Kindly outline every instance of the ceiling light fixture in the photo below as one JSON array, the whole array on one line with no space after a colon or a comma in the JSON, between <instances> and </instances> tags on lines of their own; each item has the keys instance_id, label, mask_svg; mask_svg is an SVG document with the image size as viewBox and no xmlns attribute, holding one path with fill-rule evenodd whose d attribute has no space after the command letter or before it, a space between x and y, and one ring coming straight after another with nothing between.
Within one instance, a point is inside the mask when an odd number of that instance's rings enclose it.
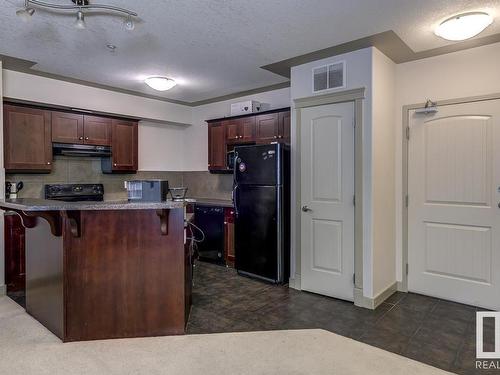
<instances>
[{"instance_id":1,"label":"ceiling light fixture","mask_svg":"<svg viewBox=\"0 0 500 375\"><path fill-rule=\"evenodd\" d=\"M149 86L155 90L160 91L165 91L169 90L175 86L177 85L176 81L172 79L167 77L157 76L152 76L154 77L150 77L146 78L144 82Z\"/></svg>"},{"instance_id":2,"label":"ceiling light fixture","mask_svg":"<svg viewBox=\"0 0 500 375\"><path fill-rule=\"evenodd\" d=\"M469 39L479 34L493 22L493 17L487 13L481 12L470 12L457 15L449 18L442 22L435 30L435 34L447 40L458 41Z\"/></svg>"},{"instance_id":3,"label":"ceiling light fixture","mask_svg":"<svg viewBox=\"0 0 500 375\"><path fill-rule=\"evenodd\" d=\"M90 4L88 0L71 0L72 4L65 5L52 3L36 0L25 0L23 8L16 11L16 15L25 21L30 19L35 12L35 7L52 9L64 11L76 11L76 18L75 27L82 29L86 28L84 10L101 10L119 13L125 15L124 26L127 30L132 30L136 27L133 18L138 16L138 14L129 10L111 5L99 4Z\"/></svg>"}]
</instances>

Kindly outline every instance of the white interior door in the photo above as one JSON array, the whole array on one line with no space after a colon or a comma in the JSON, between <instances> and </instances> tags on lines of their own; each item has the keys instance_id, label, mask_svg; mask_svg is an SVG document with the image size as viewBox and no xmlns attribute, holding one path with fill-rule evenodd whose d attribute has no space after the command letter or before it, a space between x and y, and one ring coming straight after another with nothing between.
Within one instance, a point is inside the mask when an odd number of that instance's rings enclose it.
<instances>
[{"instance_id":1,"label":"white interior door","mask_svg":"<svg viewBox=\"0 0 500 375\"><path fill-rule=\"evenodd\" d=\"M438 113L431 115L410 113L409 168L409 207L408 248L409 264L408 287L412 291L490 309L500 309L500 100L477 102L439 107Z\"/></svg>"},{"instance_id":2,"label":"white interior door","mask_svg":"<svg viewBox=\"0 0 500 375\"><path fill-rule=\"evenodd\" d=\"M354 118L354 103L350 102L306 108L301 110L301 229L301 288L308 291L353 301L354 249Z\"/></svg>"}]
</instances>

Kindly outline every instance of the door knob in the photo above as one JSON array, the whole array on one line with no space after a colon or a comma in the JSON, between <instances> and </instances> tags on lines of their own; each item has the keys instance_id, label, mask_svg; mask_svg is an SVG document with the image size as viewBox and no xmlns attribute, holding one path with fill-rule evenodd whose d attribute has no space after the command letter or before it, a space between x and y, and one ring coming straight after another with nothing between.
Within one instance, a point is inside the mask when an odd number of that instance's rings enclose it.
<instances>
[{"instance_id":1,"label":"door knob","mask_svg":"<svg viewBox=\"0 0 500 375\"><path fill-rule=\"evenodd\" d=\"M311 209L306 205L303 205L305 206L302 206L302 211L304 212L308 212L313 210Z\"/></svg>"}]
</instances>

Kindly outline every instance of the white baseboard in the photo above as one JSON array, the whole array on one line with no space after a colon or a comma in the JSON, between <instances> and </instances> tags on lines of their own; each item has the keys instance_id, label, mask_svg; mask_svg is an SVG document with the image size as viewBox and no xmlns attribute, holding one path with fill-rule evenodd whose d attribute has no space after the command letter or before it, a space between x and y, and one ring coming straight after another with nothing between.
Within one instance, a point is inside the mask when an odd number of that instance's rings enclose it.
<instances>
[{"instance_id":1,"label":"white baseboard","mask_svg":"<svg viewBox=\"0 0 500 375\"><path fill-rule=\"evenodd\" d=\"M408 293L408 289L402 281L398 281L397 284L397 291L404 292L404 293Z\"/></svg>"},{"instance_id":2,"label":"white baseboard","mask_svg":"<svg viewBox=\"0 0 500 375\"><path fill-rule=\"evenodd\" d=\"M289 287L293 289L300 290L301 290L301 278L299 274L295 274L294 277L290 277L289 282Z\"/></svg>"},{"instance_id":3,"label":"white baseboard","mask_svg":"<svg viewBox=\"0 0 500 375\"><path fill-rule=\"evenodd\" d=\"M373 298L367 297L364 296L362 290L358 288L354 288L354 303L356 306L374 310L375 309L394 293L398 290L398 286L396 281L383 291Z\"/></svg>"},{"instance_id":4,"label":"white baseboard","mask_svg":"<svg viewBox=\"0 0 500 375\"><path fill-rule=\"evenodd\" d=\"M0 296L2 296L6 295L6 285L0 285Z\"/></svg>"}]
</instances>

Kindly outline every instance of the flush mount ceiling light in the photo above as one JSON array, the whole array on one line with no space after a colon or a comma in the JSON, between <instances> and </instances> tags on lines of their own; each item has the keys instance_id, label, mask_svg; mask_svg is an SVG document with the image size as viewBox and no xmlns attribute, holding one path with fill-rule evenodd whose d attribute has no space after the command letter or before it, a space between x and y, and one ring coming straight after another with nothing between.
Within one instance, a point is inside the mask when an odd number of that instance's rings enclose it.
<instances>
[{"instance_id":1,"label":"flush mount ceiling light","mask_svg":"<svg viewBox=\"0 0 500 375\"><path fill-rule=\"evenodd\" d=\"M150 77L146 78L144 82L149 86L155 90L160 91L165 91L169 90L175 86L177 85L176 81L172 79L167 77L157 76L152 76L154 77Z\"/></svg>"},{"instance_id":2,"label":"flush mount ceiling light","mask_svg":"<svg viewBox=\"0 0 500 375\"><path fill-rule=\"evenodd\" d=\"M25 0L23 8L16 11L16 15L24 21L28 21L35 12L35 7L53 9L64 11L76 11L76 16L75 27L79 29L86 29L84 10L101 10L119 13L125 15L124 24L125 30L132 30L136 27L133 18L139 16L135 12L122 8L111 5L99 4L90 4L88 0L71 0L72 4L65 5L49 3L37 0Z\"/></svg>"},{"instance_id":3,"label":"flush mount ceiling light","mask_svg":"<svg viewBox=\"0 0 500 375\"><path fill-rule=\"evenodd\" d=\"M474 37L480 33L493 22L493 17L487 13L481 12L471 12L454 16L444 21L436 28L435 33L436 35L448 40L457 41L465 40Z\"/></svg>"}]
</instances>

